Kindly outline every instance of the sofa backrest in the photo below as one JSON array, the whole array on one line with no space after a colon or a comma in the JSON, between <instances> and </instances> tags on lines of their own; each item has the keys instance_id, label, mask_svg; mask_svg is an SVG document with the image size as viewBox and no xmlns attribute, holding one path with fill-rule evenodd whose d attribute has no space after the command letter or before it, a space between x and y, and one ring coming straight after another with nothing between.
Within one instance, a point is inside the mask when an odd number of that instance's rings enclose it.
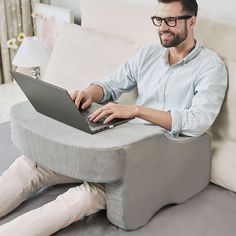
<instances>
[{"instance_id":1,"label":"sofa backrest","mask_svg":"<svg viewBox=\"0 0 236 236\"><path fill-rule=\"evenodd\" d=\"M212 18L208 18L201 16L197 21L195 32L196 39L201 42L202 45L207 47L217 52L222 59L231 60L235 60L236 62L236 53L234 49L232 48L233 44L233 42L236 42L236 24L234 24L230 22L225 21L215 20Z\"/></svg>"},{"instance_id":2,"label":"sofa backrest","mask_svg":"<svg viewBox=\"0 0 236 236\"><path fill-rule=\"evenodd\" d=\"M46 80L57 85L67 88L70 91L79 88L83 88L95 80L103 79L108 75L114 72L119 66L136 52L140 47L152 42L158 42L158 38L156 29L152 24L150 18L155 12L155 5L149 6L134 2L130 3L125 0L80 0L82 21L82 27L74 25L64 25L64 26L56 42L54 50L47 70ZM201 44L216 51L222 58L225 62L228 69L229 77L229 86L227 95L220 114L210 130L212 137L212 182L218 184L236 192L236 154L235 156L236 148L236 124L234 120L236 116L236 52L232 45L236 40L236 25L228 22L220 21L199 17L195 31L196 37ZM135 93L131 93L127 97L123 97L123 101L129 103L135 99Z\"/></svg>"},{"instance_id":3,"label":"sofa backrest","mask_svg":"<svg viewBox=\"0 0 236 236\"><path fill-rule=\"evenodd\" d=\"M152 42L158 41L157 32L151 21L151 16L155 15L155 7L156 3L154 0L154 4L148 5L144 3L136 2L130 2L126 0L80 0L81 18L82 27L93 29L105 34L131 42L138 43L142 45Z\"/></svg>"}]
</instances>

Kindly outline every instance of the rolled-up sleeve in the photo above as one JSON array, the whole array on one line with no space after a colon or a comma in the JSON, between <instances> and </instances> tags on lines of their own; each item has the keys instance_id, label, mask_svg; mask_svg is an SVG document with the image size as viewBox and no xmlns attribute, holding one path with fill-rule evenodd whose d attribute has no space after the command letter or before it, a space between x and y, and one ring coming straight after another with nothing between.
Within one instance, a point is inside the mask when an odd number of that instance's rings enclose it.
<instances>
[{"instance_id":1,"label":"rolled-up sleeve","mask_svg":"<svg viewBox=\"0 0 236 236\"><path fill-rule=\"evenodd\" d=\"M196 137L201 135L208 130L215 120L219 112L224 99L227 86L227 82L228 78L227 73L225 66L223 62L219 62L208 66L208 69L202 70L199 68L202 72L196 82L195 90L195 94L192 100L191 108L187 109L172 109L170 110L172 118L172 128L170 132L172 136L176 137L180 134Z\"/></svg>"},{"instance_id":2,"label":"rolled-up sleeve","mask_svg":"<svg viewBox=\"0 0 236 236\"><path fill-rule=\"evenodd\" d=\"M109 76L102 81L97 81L93 83L98 85L102 87L104 95L102 101L99 101L102 103L106 101L113 100L111 101L117 100L120 96L122 94L130 91L136 87L137 85L137 80L139 73L139 72L142 67L147 56L150 52L149 51L149 47L143 47L132 57L118 69L115 73L110 76Z\"/></svg>"},{"instance_id":3,"label":"rolled-up sleeve","mask_svg":"<svg viewBox=\"0 0 236 236\"><path fill-rule=\"evenodd\" d=\"M94 83L102 87L103 89L103 93L104 95L102 101L99 101L102 103L106 101L112 100L113 101L118 99L122 93L124 93L128 92L134 88L135 88L137 83L136 80L136 69L132 60L131 60L122 65L121 67L116 73L108 77L103 81L98 81Z\"/></svg>"}]
</instances>

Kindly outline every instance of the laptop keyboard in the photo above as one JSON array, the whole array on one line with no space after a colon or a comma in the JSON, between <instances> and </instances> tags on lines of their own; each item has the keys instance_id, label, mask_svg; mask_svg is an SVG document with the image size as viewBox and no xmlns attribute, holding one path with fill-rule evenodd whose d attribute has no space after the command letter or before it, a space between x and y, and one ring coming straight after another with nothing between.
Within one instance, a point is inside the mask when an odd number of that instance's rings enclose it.
<instances>
[{"instance_id":1,"label":"laptop keyboard","mask_svg":"<svg viewBox=\"0 0 236 236\"><path fill-rule=\"evenodd\" d=\"M99 126L104 125L103 122L105 121L106 117L101 118L100 120L96 122L92 122L88 120L88 116L91 114L87 111L83 111L82 114L84 118L90 127L91 127L95 128Z\"/></svg>"},{"instance_id":2,"label":"laptop keyboard","mask_svg":"<svg viewBox=\"0 0 236 236\"><path fill-rule=\"evenodd\" d=\"M80 114L82 114L84 118L90 127L94 128L104 125L103 123L107 117L106 116L102 118L98 121L96 122L92 122L88 120L88 116L92 113L87 110L85 110ZM123 120L123 119L116 118L114 119L110 122L107 124L114 124L119 122Z\"/></svg>"}]
</instances>

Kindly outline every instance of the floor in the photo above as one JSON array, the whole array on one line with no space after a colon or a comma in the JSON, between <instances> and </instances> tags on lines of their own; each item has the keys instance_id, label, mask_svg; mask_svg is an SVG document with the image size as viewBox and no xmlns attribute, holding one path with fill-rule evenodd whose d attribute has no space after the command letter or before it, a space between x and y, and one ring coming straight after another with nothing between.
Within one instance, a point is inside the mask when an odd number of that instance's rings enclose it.
<instances>
[{"instance_id":1,"label":"floor","mask_svg":"<svg viewBox=\"0 0 236 236\"><path fill-rule=\"evenodd\" d=\"M17 82L12 82L8 83L0 85L0 123L3 123L10 120L10 110L13 105L19 102L25 101L26 99L26 98L23 93L19 87L16 83Z\"/></svg>"}]
</instances>

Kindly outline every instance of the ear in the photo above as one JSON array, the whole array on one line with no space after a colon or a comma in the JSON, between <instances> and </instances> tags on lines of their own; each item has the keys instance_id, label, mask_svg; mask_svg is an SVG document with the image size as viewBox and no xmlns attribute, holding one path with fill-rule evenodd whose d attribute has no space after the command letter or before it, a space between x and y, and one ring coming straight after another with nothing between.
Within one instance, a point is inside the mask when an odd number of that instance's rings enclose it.
<instances>
[{"instance_id":1,"label":"ear","mask_svg":"<svg viewBox=\"0 0 236 236\"><path fill-rule=\"evenodd\" d=\"M192 16L190 19L190 24L189 22L190 27L194 28L193 27L195 26L196 22L196 16Z\"/></svg>"}]
</instances>

